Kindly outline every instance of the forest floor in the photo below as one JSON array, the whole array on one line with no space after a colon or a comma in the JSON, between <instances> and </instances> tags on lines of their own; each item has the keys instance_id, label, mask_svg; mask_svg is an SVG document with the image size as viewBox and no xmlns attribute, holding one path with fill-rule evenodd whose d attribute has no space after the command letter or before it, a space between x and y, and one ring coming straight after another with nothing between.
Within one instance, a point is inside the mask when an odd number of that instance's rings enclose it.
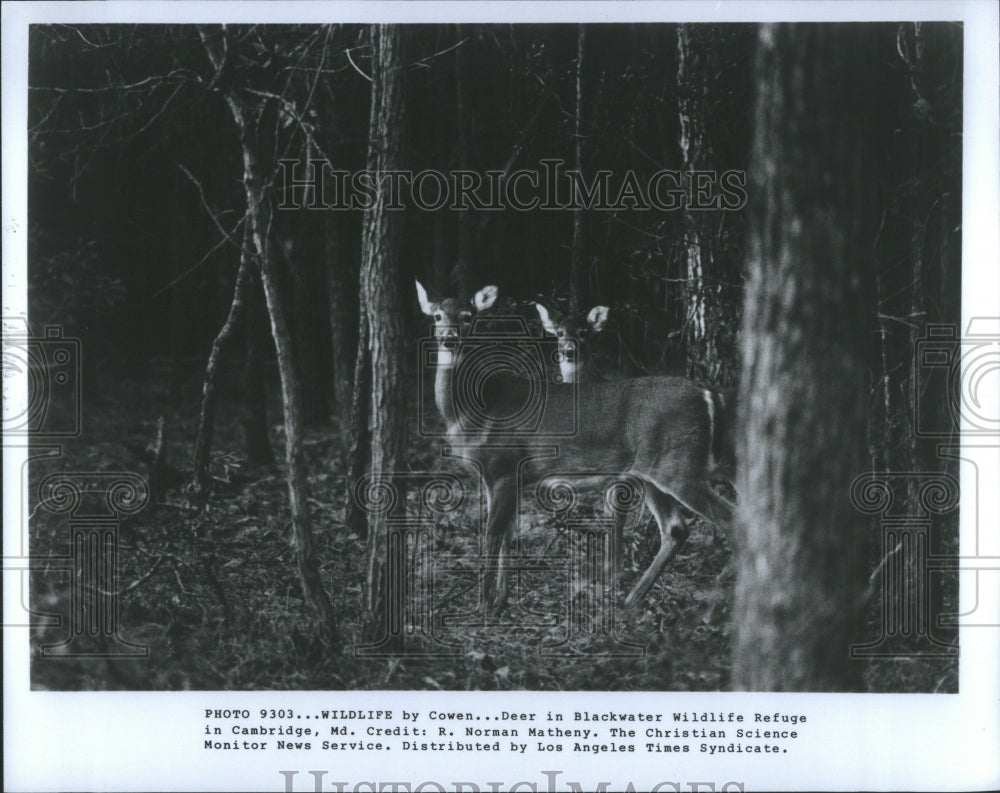
<instances>
[{"instance_id":1,"label":"forest floor","mask_svg":"<svg viewBox=\"0 0 1000 793\"><path fill-rule=\"evenodd\" d=\"M553 515L526 498L520 508L518 541L523 573L514 576L510 606L495 619L486 619L478 604L479 510L474 497L444 512L434 512L413 488L407 504L407 561L413 571L402 614L403 648L389 656L365 641L363 624L367 554L365 538L344 530L346 440L336 425L311 427L306 434L309 501L322 577L339 617L340 647L327 647L317 637L314 615L301 592L290 535L288 494L281 464L253 472L241 467L238 388L221 393L213 453L213 470L219 481L205 509L194 509L179 487L118 525L117 636L125 642L100 639L102 657L79 657L80 640L66 641L73 602L69 558L70 532L67 516L38 504L37 484L53 472L146 472L136 453L153 438L158 415L166 418L169 462L187 473L190 468L201 384L194 373L172 389L122 379L86 402L82 435L63 444L62 455L32 462L30 542L36 569L31 578L31 605L37 627L32 632L32 685L39 690L222 690L725 690L730 686L733 576L723 572L732 558L731 541L700 521L691 520L691 537L642 601L629 613L621 606L625 595L657 550L658 534L647 513L633 513L627 527L622 578L616 587L603 587L599 569L586 579L577 563L605 516L599 504L587 502ZM904 657L863 661L869 691L957 691L957 659ZM440 459L440 443L411 431L410 469L458 472ZM279 403L268 405L276 459L283 459ZM878 637L880 616L873 608L866 636ZM45 615L62 616L62 623L43 627Z\"/></svg>"}]
</instances>

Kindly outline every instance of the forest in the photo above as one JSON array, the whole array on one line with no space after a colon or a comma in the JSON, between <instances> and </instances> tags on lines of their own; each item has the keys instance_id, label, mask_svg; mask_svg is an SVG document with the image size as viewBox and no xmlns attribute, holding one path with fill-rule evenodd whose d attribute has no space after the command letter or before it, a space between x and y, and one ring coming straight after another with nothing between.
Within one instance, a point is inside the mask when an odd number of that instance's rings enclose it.
<instances>
[{"instance_id":1,"label":"forest","mask_svg":"<svg viewBox=\"0 0 1000 793\"><path fill-rule=\"evenodd\" d=\"M962 26L954 22L831 24L32 25L29 42L28 138L30 426L31 676L37 690L180 689L683 690L954 692L958 688L957 557L962 204Z\"/></svg>"}]
</instances>

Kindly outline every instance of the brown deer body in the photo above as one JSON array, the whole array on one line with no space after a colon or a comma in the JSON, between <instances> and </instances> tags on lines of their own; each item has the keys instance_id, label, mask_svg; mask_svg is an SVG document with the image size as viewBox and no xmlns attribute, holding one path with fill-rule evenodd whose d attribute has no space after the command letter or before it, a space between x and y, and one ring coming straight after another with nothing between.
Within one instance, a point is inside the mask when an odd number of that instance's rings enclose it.
<instances>
[{"instance_id":1,"label":"brown deer body","mask_svg":"<svg viewBox=\"0 0 1000 793\"><path fill-rule=\"evenodd\" d=\"M571 312L562 314L539 303L534 303L544 331L555 339L558 346L557 361L560 381L567 383L590 383L623 380L622 376L600 372L594 362L593 349L597 336L604 330L611 309L603 305L594 306L585 316ZM706 408L709 412L714 446L710 471L713 480L725 481L732 485L735 467L731 433L732 408L718 391L705 389ZM687 523L679 503L672 498L662 504L664 522L658 524L661 535L661 548L669 545L668 532L687 533ZM613 567L608 573L621 572L624 527L627 514L621 510L615 512ZM655 575L641 580L626 600L630 606L643 596L655 579Z\"/></svg>"},{"instance_id":2,"label":"brown deer body","mask_svg":"<svg viewBox=\"0 0 1000 793\"><path fill-rule=\"evenodd\" d=\"M687 538L688 531L673 499L719 526L728 527L733 507L708 485L717 450L714 394L690 381L674 377L645 377L615 382L581 383L547 383L502 372L482 377L474 394L463 391L461 341L467 337L472 311L455 298L432 302L418 281L418 296L422 311L433 319L438 349L435 389L436 404L445 421L452 453L475 464L483 478L487 494L487 568L483 589L488 609L501 609L507 598L506 564L522 485L558 473L573 475L573 485L602 484L627 475L643 482L645 503L659 525L662 547L626 599L626 607L640 600ZM540 423L511 433L509 419L539 394L540 388L545 405ZM485 287L474 296L471 307L478 312L494 305L497 288ZM573 431L564 431L568 421Z\"/></svg>"}]
</instances>

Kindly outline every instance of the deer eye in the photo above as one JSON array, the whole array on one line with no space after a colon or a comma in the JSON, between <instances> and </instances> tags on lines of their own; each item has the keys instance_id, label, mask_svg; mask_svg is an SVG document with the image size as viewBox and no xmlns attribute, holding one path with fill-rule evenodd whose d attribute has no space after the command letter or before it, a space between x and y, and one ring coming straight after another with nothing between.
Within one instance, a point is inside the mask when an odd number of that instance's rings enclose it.
<instances>
[{"instance_id":1,"label":"deer eye","mask_svg":"<svg viewBox=\"0 0 1000 793\"><path fill-rule=\"evenodd\" d=\"M468 311L462 311L459 316L460 320L463 324L467 324L471 321L472 313Z\"/></svg>"},{"instance_id":2,"label":"deer eye","mask_svg":"<svg viewBox=\"0 0 1000 793\"><path fill-rule=\"evenodd\" d=\"M443 316L440 312L436 312L433 317L436 322L440 322L442 320L442 316Z\"/></svg>"},{"instance_id":3,"label":"deer eye","mask_svg":"<svg viewBox=\"0 0 1000 793\"><path fill-rule=\"evenodd\" d=\"M566 334L564 330L562 329L558 329L556 334L558 338L564 338Z\"/></svg>"}]
</instances>

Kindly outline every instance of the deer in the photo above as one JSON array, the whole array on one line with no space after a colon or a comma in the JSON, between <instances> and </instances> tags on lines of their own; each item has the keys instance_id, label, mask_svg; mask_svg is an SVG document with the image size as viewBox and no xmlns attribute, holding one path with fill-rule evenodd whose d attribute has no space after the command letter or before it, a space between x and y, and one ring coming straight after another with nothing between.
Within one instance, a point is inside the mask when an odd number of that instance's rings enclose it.
<instances>
[{"instance_id":1,"label":"deer","mask_svg":"<svg viewBox=\"0 0 1000 793\"><path fill-rule=\"evenodd\" d=\"M614 382L549 382L502 371L479 378L475 394L463 392L463 344L476 341L471 331L474 316L494 306L499 290L493 285L483 286L468 303L455 298L431 299L420 281L415 282L420 311L432 319L436 346L435 403L446 425L446 437L454 456L463 458L477 467L486 489L486 566L482 591L487 611L502 611L508 597L506 562L516 521L516 510L521 481L537 481L554 471L572 471L587 475L573 480L576 485L598 487L627 476L642 482L644 502L658 525L661 544L652 561L625 599L626 610L637 605L688 538L689 530L677 507L676 502L728 532L734 507L709 485L722 448L717 418L718 400L712 391L682 377L643 377ZM537 424L512 435L508 417L520 414L526 399L540 394L545 403ZM561 432L569 414L573 417L571 433Z\"/></svg>"},{"instance_id":2,"label":"deer","mask_svg":"<svg viewBox=\"0 0 1000 793\"><path fill-rule=\"evenodd\" d=\"M561 313L535 301L534 305L545 332L556 339L558 351L557 356L558 376L561 381L566 383L599 382L616 377L596 370L592 349L595 339L605 328L610 312L609 306L596 304L586 315L572 312ZM731 420L731 404L718 391L712 390L711 394L714 404L713 412L720 432L726 441L725 449L720 453L711 472L713 481L728 482L732 487L734 474L733 449L729 446L728 425ZM615 554L620 554L623 544L624 523L627 516L625 512L616 512L614 543ZM679 522L686 522L679 504L675 501L668 520L672 526Z\"/></svg>"},{"instance_id":3,"label":"deer","mask_svg":"<svg viewBox=\"0 0 1000 793\"><path fill-rule=\"evenodd\" d=\"M605 305L594 306L584 317L571 313L561 314L535 301L535 307L546 333L555 337L558 345L557 362L560 382L596 382L610 380L625 376L598 371L593 362L592 346L594 340L604 329L611 310ZM732 486L735 473L734 451L731 445L732 439L729 435L729 427L735 410L734 405L735 393L731 390L725 394L712 388L710 392L716 404L714 411L724 429L721 437L726 443L713 469L713 481L727 482Z\"/></svg>"}]
</instances>

